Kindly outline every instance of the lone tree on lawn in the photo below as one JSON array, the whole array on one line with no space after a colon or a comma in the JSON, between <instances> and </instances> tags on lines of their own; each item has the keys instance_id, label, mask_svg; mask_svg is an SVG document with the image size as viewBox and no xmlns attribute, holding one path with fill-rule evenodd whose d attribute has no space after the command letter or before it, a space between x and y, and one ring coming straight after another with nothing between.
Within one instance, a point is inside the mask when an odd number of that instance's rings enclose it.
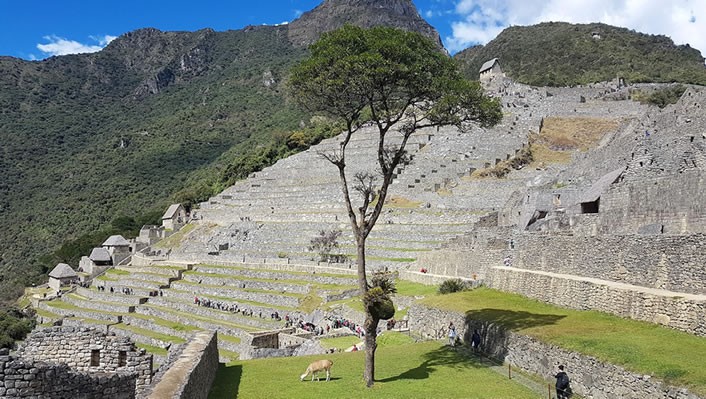
<instances>
[{"instance_id":1,"label":"lone tree on lawn","mask_svg":"<svg viewBox=\"0 0 706 399\"><path fill-rule=\"evenodd\" d=\"M478 82L471 82L461 76L454 61L440 51L433 42L417 33L384 27L365 29L348 25L325 35L310 48L311 56L293 68L289 82L290 94L298 104L313 113L320 113L343 122L346 128L338 150L321 155L338 168L341 186L357 248L358 281L366 314L364 326L366 354L364 378L368 387L374 384L374 365L378 322L392 317L395 310L389 295L394 292L394 287L387 279L373 278L369 284L366 274L365 244L368 236L381 214L394 171L399 164L406 161L405 147L411 135L421 128L448 125L454 125L465 131L473 125L492 126L502 119L500 103L484 95ZM346 150L352 136L368 121L377 129L377 171L352 175L346 175ZM362 197L354 204L351 195L352 190Z\"/></svg>"}]
</instances>

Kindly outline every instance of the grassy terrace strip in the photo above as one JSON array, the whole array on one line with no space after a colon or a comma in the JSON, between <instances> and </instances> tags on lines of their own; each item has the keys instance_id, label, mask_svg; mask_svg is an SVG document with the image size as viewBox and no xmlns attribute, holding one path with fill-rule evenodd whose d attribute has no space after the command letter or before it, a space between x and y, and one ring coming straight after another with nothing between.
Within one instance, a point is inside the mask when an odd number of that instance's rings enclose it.
<instances>
[{"instance_id":1,"label":"grassy terrace strip","mask_svg":"<svg viewBox=\"0 0 706 399\"><path fill-rule=\"evenodd\" d=\"M211 399L231 398L246 399L265 398L350 399L383 398L389 399L428 398L502 398L525 399L543 397L491 370L487 366L448 348L437 342L378 347L376 359L376 382L373 388L367 389L361 377L364 361L364 352L330 354L325 356L334 362L331 372L331 382L299 382L297 378L303 373L309 363L323 357L295 357L241 361L232 362L220 368L209 397Z\"/></svg>"},{"instance_id":2,"label":"grassy terrace strip","mask_svg":"<svg viewBox=\"0 0 706 399\"><path fill-rule=\"evenodd\" d=\"M354 335L350 335L348 336L344 336L333 338L320 339L321 345L325 348L334 348L344 350L350 347L355 344L362 342L362 339Z\"/></svg>"},{"instance_id":3,"label":"grassy terrace strip","mask_svg":"<svg viewBox=\"0 0 706 399\"><path fill-rule=\"evenodd\" d=\"M200 298L206 298L210 300L217 300L222 301L233 302L237 303L242 306L243 305L255 306L260 307L292 312L297 310L297 308L293 308L277 305L252 301L236 299L229 297L218 296L216 295L202 294L194 295L194 293L190 291L186 291L173 288L168 289L175 293L188 294L191 296L197 296ZM163 297L168 300L171 300L171 298Z\"/></svg>"},{"instance_id":4,"label":"grassy terrace strip","mask_svg":"<svg viewBox=\"0 0 706 399\"><path fill-rule=\"evenodd\" d=\"M145 337L153 338L161 341L174 343L179 344L185 343L187 341L179 337L158 333L150 330L138 327L132 325L120 324L116 324L111 327L113 329L120 329L128 331L139 335Z\"/></svg>"},{"instance_id":5,"label":"grassy terrace strip","mask_svg":"<svg viewBox=\"0 0 706 399\"><path fill-rule=\"evenodd\" d=\"M703 366L706 355L706 339L654 324L632 320L594 311L580 311L561 308L516 295L485 288L445 295L431 296L420 301L427 306L465 313L469 319L485 320L500 324L513 331L533 337L542 341L598 358L603 361L622 366L637 373L651 375L670 384L687 387L698 395L706 395L706 370Z\"/></svg>"},{"instance_id":6,"label":"grassy terrace strip","mask_svg":"<svg viewBox=\"0 0 706 399\"><path fill-rule=\"evenodd\" d=\"M236 344L237 344L241 343L241 339L238 337L233 336L220 333L218 333L218 339Z\"/></svg>"},{"instance_id":7,"label":"grassy terrace strip","mask_svg":"<svg viewBox=\"0 0 706 399\"><path fill-rule=\"evenodd\" d=\"M255 293L272 294L277 291L266 290L262 289L246 288L241 288L232 286L216 285L202 284L195 282L184 280L179 280L178 284L190 285L190 286L211 288L226 289L230 289L245 292ZM307 295L305 294L301 294L286 292L288 293L283 293L277 292L277 296L285 296L297 298L301 299Z\"/></svg>"},{"instance_id":8,"label":"grassy terrace strip","mask_svg":"<svg viewBox=\"0 0 706 399\"><path fill-rule=\"evenodd\" d=\"M149 321L157 325L169 328L176 331L190 332L201 331L202 329L197 327L183 324L175 322L154 316L135 313L131 313L129 316L144 320Z\"/></svg>"},{"instance_id":9,"label":"grassy terrace strip","mask_svg":"<svg viewBox=\"0 0 706 399\"><path fill-rule=\"evenodd\" d=\"M122 302L115 302L96 299L92 299L76 293L67 294L66 297L88 302L93 303L97 303L114 306L127 308L133 306L137 306L134 304L130 304ZM92 308L86 308L89 309L94 309Z\"/></svg>"},{"instance_id":10,"label":"grassy terrace strip","mask_svg":"<svg viewBox=\"0 0 706 399\"><path fill-rule=\"evenodd\" d=\"M44 302L47 306L61 309L81 311L98 313L103 314L118 316L124 314L119 312L113 312L105 311L97 309L84 308L71 304L67 302L55 300L51 301Z\"/></svg>"},{"instance_id":11,"label":"grassy terrace strip","mask_svg":"<svg viewBox=\"0 0 706 399\"><path fill-rule=\"evenodd\" d=\"M102 320L90 318L76 317L70 317L66 319L69 319L79 321L83 322L82 323L105 326L106 325L113 325L117 324L113 321Z\"/></svg>"},{"instance_id":12,"label":"grassy terrace strip","mask_svg":"<svg viewBox=\"0 0 706 399\"><path fill-rule=\"evenodd\" d=\"M155 305L147 304L143 307L149 308L153 308L161 311L167 313L175 314L180 316L202 321L230 328L236 328L248 332L252 332L261 330L252 326L242 325L235 323L218 319L214 319L207 317L191 313L183 312L171 308ZM214 309L211 310L226 313L230 312L225 312Z\"/></svg>"},{"instance_id":13,"label":"grassy terrace strip","mask_svg":"<svg viewBox=\"0 0 706 399\"><path fill-rule=\"evenodd\" d=\"M196 270L200 266L215 268L232 269L237 270L281 274L297 275L308 276L312 274L311 272L307 272L287 270L281 270L262 268L256 268L240 266L220 265L204 264L200 264L196 266ZM316 276L330 277L345 278L349 279L355 274L347 274L325 273L317 272ZM297 264L293 262L292 266L296 266ZM267 264L263 264L261 265L267 266Z\"/></svg>"},{"instance_id":14,"label":"grassy terrace strip","mask_svg":"<svg viewBox=\"0 0 706 399\"><path fill-rule=\"evenodd\" d=\"M219 348L218 352L220 357L230 359L231 364L232 363L238 360L240 356L240 354L239 353Z\"/></svg>"},{"instance_id":15,"label":"grassy terrace strip","mask_svg":"<svg viewBox=\"0 0 706 399\"><path fill-rule=\"evenodd\" d=\"M135 345L139 348L145 349L148 352L157 355L166 357L168 353L168 350L166 349L151 345L140 342L135 342Z\"/></svg>"},{"instance_id":16,"label":"grassy terrace strip","mask_svg":"<svg viewBox=\"0 0 706 399\"><path fill-rule=\"evenodd\" d=\"M303 280L279 279L272 279L258 278L228 274L221 274L195 271L193 272L188 272L184 273L184 277L191 275L196 276L210 277L242 281L269 282L283 284L289 284L301 286L310 286L326 290L340 290L342 291L347 289L356 288L355 284L333 284L319 283Z\"/></svg>"},{"instance_id":17,"label":"grassy terrace strip","mask_svg":"<svg viewBox=\"0 0 706 399\"><path fill-rule=\"evenodd\" d=\"M429 296L438 294L438 286L434 285L426 285L399 279L395 281L395 286L397 290L396 295L407 296Z\"/></svg>"},{"instance_id":18,"label":"grassy terrace strip","mask_svg":"<svg viewBox=\"0 0 706 399\"><path fill-rule=\"evenodd\" d=\"M159 249L163 249L173 247L179 243L189 233L196 228L196 224L188 223L178 231L165 239L158 242L152 247Z\"/></svg>"}]
</instances>

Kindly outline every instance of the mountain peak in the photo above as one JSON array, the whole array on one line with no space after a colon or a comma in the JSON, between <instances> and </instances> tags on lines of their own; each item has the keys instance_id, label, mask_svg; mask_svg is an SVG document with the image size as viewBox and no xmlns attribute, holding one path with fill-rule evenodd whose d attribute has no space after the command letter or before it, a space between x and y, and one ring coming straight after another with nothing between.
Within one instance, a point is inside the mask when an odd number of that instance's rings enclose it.
<instances>
[{"instance_id":1,"label":"mountain peak","mask_svg":"<svg viewBox=\"0 0 706 399\"><path fill-rule=\"evenodd\" d=\"M443 47L438 32L421 17L411 0L324 0L321 4L312 10L305 13L298 19L289 24L289 39L293 44L304 46L309 45L316 41L322 33L338 29L347 23L365 28L384 25L417 32L432 39L439 47Z\"/></svg>"}]
</instances>

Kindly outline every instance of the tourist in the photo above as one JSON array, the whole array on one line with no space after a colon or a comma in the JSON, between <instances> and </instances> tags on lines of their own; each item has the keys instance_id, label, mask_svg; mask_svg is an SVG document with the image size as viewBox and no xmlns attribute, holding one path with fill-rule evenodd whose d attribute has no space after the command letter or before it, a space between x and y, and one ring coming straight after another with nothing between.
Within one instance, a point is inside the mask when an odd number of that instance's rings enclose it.
<instances>
[{"instance_id":1,"label":"tourist","mask_svg":"<svg viewBox=\"0 0 706 399\"><path fill-rule=\"evenodd\" d=\"M479 335L477 328L472 335L471 344L472 348L475 353L478 353L480 350L481 339L480 334Z\"/></svg>"},{"instance_id":2,"label":"tourist","mask_svg":"<svg viewBox=\"0 0 706 399\"><path fill-rule=\"evenodd\" d=\"M564 366L559 364L559 372L554 376L556 379L556 385L557 399L567 399L571 396L570 380L567 374L564 370Z\"/></svg>"},{"instance_id":3,"label":"tourist","mask_svg":"<svg viewBox=\"0 0 706 399\"><path fill-rule=\"evenodd\" d=\"M455 346L455 344L457 336L455 327L452 321L449 323L448 332L449 343L451 347Z\"/></svg>"}]
</instances>

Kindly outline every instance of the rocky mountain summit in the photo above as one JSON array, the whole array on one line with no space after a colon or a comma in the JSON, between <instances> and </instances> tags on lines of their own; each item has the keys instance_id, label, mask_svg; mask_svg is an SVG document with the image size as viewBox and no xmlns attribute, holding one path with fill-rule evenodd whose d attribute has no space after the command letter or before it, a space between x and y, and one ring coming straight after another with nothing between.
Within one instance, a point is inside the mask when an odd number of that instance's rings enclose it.
<instances>
[{"instance_id":1,"label":"rocky mountain summit","mask_svg":"<svg viewBox=\"0 0 706 399\"><path fill-rule=\"evenodd\" d=\"M304 13L301 17L289 24L289 37L294 45L309 45L316 41L321 34L341 27L347 23L367 28L381 25L394 27L417 32L431 38L443 48L438 32L421 17L411 0L325 0L324 2L309 12Z\"/></svg>"}]
</instances>

